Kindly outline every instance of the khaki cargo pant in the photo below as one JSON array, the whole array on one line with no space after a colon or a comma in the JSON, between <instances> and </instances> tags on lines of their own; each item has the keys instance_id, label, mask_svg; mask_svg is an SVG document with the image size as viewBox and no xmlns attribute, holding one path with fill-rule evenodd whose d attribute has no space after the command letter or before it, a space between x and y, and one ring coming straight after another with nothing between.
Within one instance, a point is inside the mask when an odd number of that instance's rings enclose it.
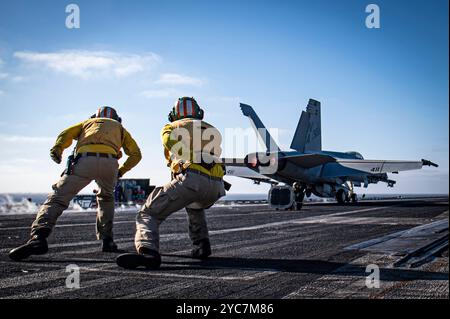
<instances>
[{"instance_id":1,"label":"khaki cargo pant","mask_svg":"<svg viewBox=\"0 0 450 319\"><path fill-rule=\"evenodd\" d=\"M138 252L140 247L143 247L159 251L159 225L171 214L185 207L188 215L189 229L189 236L193 243L208 238L208 230L204 208L207 208L214 204L219 198L225 195L223 181L214 180L202 175L196 174L188 171L187 173L178 175L169 183L162 187L157 187L149 196L145 204L137 215L136 222L136 227L135 246Z\"/></svg>"},{"instance_id":2,"label":"khaki cargo pant","mask_svg":"<svg viewBox=\"0 0 450 319\"><path fill-rule=\"evenodd\" d=\"M118 161L112 158L94 157L89 156L80 158L74 167L72 175L63 175L57 184L53 185L54 192L48 195L48 198L40 208L36 218L32 225L31 235L40 234L48 236L55 225L58 218L69 205L70 201L85 187L94 179L98 185L99 191L97 194L97 199L98 207L96 223L96 233L97 239L110 238L114 237L112 231L115 205L114 202L114 192L118 174Z\"/></svg>"}]
</instances>

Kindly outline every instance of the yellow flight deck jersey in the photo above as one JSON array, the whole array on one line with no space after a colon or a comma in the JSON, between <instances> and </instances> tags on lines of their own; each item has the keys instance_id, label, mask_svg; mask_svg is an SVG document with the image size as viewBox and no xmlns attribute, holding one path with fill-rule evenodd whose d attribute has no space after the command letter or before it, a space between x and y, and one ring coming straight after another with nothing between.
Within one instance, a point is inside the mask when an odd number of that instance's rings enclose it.
<instances>
[{"instance_id":1,"label":"yellow flight deck jersey","mask_svg":"<svg viewBox=\"0 0 450 319\"><path fill-rule=\"evenodd\" d=\"M195 152L201 152L206 148L209 154L213 155L215 158L219 158L221 154L220 144L222 139L219 131L211 125L203 121L187 118L172 122L164 126L161 132L163 147L164 145L164 154L169 166L173 173L179 173L186 168L197 170L210 176L222 178L224 175L223 165L216 163L209 169L196 162L193 160ZM189 153L182 156L172 153L172 151L176 151L180 149L177 144L181 142ZM176 130L178 129L184 129L186 134ZM198 128L195 133L194 130L195 128ZM196 139L197 143L192 142Z\"/></svg>"},{"instance_id":2,"label":"yellow flight deck jersey","mask_svg":"<svg viewBox=\"0 0 450 319\"><path fill-rule=\"evenodd\" d=\"M112 119L104 118L92 118L70 127L61 132L57 138L54 147L63 150L67 148L71 145L73 140L77 140L76 154L88 152L103 153L119 156L122 147L128 158L119 169L121 176L138 164L142 157L140 150L137 144L130 134L119 122Z\"/></svg>"}]
</instances>

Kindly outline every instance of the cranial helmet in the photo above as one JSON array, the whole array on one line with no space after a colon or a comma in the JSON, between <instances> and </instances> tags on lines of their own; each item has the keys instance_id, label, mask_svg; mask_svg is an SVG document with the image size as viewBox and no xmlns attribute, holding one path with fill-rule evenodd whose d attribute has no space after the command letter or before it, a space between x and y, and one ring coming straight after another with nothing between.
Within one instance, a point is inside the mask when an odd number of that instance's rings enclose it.
<instances>
[{"instance_id":1,"label":"cranial helmet","mask_svg":"<svg viewBox=\"0 0 450 319\"><path fill-rule=\"evenodd\" d=\"M115 109L111 107L107 106L102 106L97 110L96 114L93 115L92 118L109 118L117 121L120 122L122 121L120 117L118 115Z\"/></svg>"},{"instance_id":2,"label":"cranial helmet","mask_svg":"<svg viewBox=\"0 0 450 319\"><path fill-rule=\"evenodd\" d=\"M204 112L193 97L182 97L175 101L172 111L169 113L168 118L170 122L186 118L191 118L195 119L202 120L204 115Z\"/></svg>"}]
</instances>

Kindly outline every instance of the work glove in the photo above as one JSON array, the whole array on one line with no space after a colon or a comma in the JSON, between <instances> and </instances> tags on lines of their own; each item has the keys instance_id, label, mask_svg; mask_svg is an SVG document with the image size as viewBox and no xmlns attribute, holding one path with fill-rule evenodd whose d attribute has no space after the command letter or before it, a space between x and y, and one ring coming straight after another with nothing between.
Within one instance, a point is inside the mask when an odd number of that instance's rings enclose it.
<instances>
[{"instance_id":1,"label":"work glove","mask_svg":"<svg viewBox=\"0 0 450 319\"><path fill-rule=\"evenodd\" d=\"M55 147L50 150L50 156L52 160L58 164L60 164L62 159L62 152L60 148L56 147Z\"/></svg>"}]
</instances>

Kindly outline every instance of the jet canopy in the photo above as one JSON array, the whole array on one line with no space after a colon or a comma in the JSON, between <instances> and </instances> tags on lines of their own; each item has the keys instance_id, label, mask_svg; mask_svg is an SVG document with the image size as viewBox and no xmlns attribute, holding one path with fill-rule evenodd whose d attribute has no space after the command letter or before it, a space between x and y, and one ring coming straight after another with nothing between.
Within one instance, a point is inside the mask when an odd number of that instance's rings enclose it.
<instances>
[{"instance_id":1,"label":"jet canopy","mask_svg":"<svg viewBox=\"0 0 450 319\"><path fill-rule=\"evenodd\" d=\"M354 151L350 151L346 153L355 157L357 159L363 160L364 159L362 155L358 152Z\"/></svg>"}]
</instances>

